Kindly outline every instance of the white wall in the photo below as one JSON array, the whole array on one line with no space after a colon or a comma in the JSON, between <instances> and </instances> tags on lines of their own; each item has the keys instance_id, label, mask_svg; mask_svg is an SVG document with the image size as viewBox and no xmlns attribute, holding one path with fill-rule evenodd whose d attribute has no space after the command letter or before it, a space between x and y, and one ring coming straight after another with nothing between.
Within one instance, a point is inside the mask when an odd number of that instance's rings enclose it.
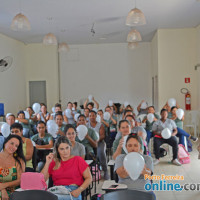
<instances>
[{"instance_id":1,"label":"white wall","mask_svg":"<svg viewBox=\"0 0 200 200\"><path fill-rule=\"evenodd\" d=\"M197 32L197 44L196 42L197 46L197 64L200 64L200 25L196 28ZM198 67L197 72L198 87L197 88L198 102L198 108L200 111L200 67Z\"/></svg>"},{"instance_id":2,"label":"white wall","mask_svg":"<svg viewBox=\"0 0 200 200\"><path fill-rule=\"evenodd\" d=\"M172 97L176 99L179 104L182 108L185 108L185 98L183 94L181 94L180 89L183 88L187 88L191 93L192 97L191 102L191 109L197 109L197 78L196 71L193 69L197 62L196 39L196 31L195 27L190 29L166 29L158 30L158 66L159 88L159 106L160 108L165 104L168 99ZM183 81L186 77L190 77L191 83L187 84Z\"/></svg>"},{"instance_id":3,"label":"white wall","mask_svg":"<svg viewBox=\"0 0 200 200\"><path fill-rule=\"evenodd\" d=\"M46 46L42 44L31 44L26 46L25 45L26 65L26 80L27 100L26 102L28 106L29 104L29 81L46 81L46 85L47 105L48 111L51 111L51 109L54 105L54 104L58 102L58 60L57 47L55 46ZM43 102L38 102L41 103Z\"/></svg>"},{"instance_id":4,"label":"white wall","mask_svg":"<svg viewBox=\"0 0 200 200\"><path fill-rule=\"evenodd\" d=\"M135 107L139 104L142 99L146 99L150 105L151 103L151 52L150 43L141 43L138 48L132 51L127 49L127 43L121 43L117 44L102 44L71 46L71 54L66 55L62 53L60 57L61 75L61 84L62 104L66 105L67 101L76 101L80 102L81 98L86 98L90 94L94 95L101 107L105 107L109 100L113 100L115 102L124 103L124 101L128 101Z\"/></svg>"},{"instance_id":5,"label":"white wall","mask_svg":"<svg viewBox=\"0 0 200 200\"><path fill-rule=\"evenodd\" d=\"M24 44L18 41L8 37L1 34L0 35L0 59L1 59L7 56L11 56L13 59L12 67L7 70L8 71L0 72L0 103L4 103L5 109L5 113L11 112L15 114L21 109L23 109L26 104L26 94L25 79L25 75L24 54Z\"/></svg>"}]
</instances>

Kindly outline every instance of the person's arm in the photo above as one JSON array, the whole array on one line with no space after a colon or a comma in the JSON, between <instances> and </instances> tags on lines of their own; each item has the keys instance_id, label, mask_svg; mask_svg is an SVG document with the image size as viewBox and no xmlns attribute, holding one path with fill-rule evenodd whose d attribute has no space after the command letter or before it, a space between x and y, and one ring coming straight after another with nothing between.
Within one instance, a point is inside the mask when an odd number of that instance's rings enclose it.
<instances>
[{"instance_id":1,"label":"person's arm","mask_svg":"<svg viewBox=\"0 0 200 200\"><path fill-rule=\"evenodd\" d=\"M123 136L121 140L120 140L116 150L113 155L113 156L114 161L117 157L117 156L121 154L123 146L124 139Z\"/></svg>"},{"instance_id":2,"label":"person's arm","mask_svg":"<svg viewBox=\"0 0 200 200\"><path fill-rule=\"evenodd\" d=\"M86 190L86 189L90 184L92 182L92 178L91 173L89 167L87 167L85 171L83 173L84 182L83 183L80 187L75 190L74 190L71 192L72 196L77 198L81 193L82 191Z\"/></svg>"},{"instance_id":3,"label":"person's arm","mask_svg":"<svg viewBox=\"0 0 200 200\"><path fill-rule=\"evenodd\" d=\"M87 108L88 100L89 102L88 97L84 103L84 109Z\"/></svg>"},{"instance_id":4,"label":"person's arm","mask_svg":"<svg viewBox=\"0 0 200 200\"><path fill-rule=\"evenodd\" d=\"M49 149L53 147L53 140L51 140L50 139L49 144L45 145L37 145L37 143L35 147L38 149L45 149L43 148Z\"/></svg>"},{"instance_id":5,"label":"person's arm","mask_svg":"<svg viewBox=\"0 0 200 200\"><path fill-rule=\"evenodd\" d=\"M113 124L116 125L117 123L117 122L111 115L111 118L110 118Z\"/></svg>"},{"instance_id":6,"label":"person's arm","mask_svg":"<svg viewBox=\"0 0 200 200\"><path fill-rule=\"evenodd\" d=\"M22 123L27 124L28 124L28 120L27 119L23 119L17 118L15 119Z\"/></svg>"},{"instance_id":7,"label":"person's arm","mask_svg":"<svg viewBox=\"0 0 200 200\"><path fill-rule=\"evenodd\" d=\"M172 134L172 136L176 136L177 132L177 128L174 128Z\"/></svg>"},{"instance_id":8,"label":"person's arm","mask_svg":"<svg viewBox=\"0 0 200 200\"><path fill-rule=\"evenodd\" d=\"M51 153L47 155L46 158L46 162L41 172L44 176L46 182L49 178L49 173L48 172L49 166L53 159L53 153Z\"/></svg>"},{"instance_id":9,"label":"person's arm","mask_svg":"<svg viewBox=\"0 0 200 200\"><path fill-rule=\"evenodd\" d=\"M98 144L97 146L97 141L95 141L90 137L88 133L87 134L85 137L85 139L87 139L92 147L95 148L97 148ZM95 134L95 133L94 132L94 134Z\"/></svg>"},{"instance_id":10,"label":"person's arm","mask_svg":"<svg viewBox=\"0 0 200 200\"><path fill-rule=\"evenodd\" d=\"M6 188L10 187L19 186L20 184L21 175L24 171L25 173L25 164L23 160L21 159L20 158L21 168L20 166L16 161L17 175L17 180L15 180L8 182L0 183L0 190L6 189Z\"/></svg>"},{"instance_id":11,"label":"person's arm","mask_svg":"<svg viewBox=\"0 0 200 200\"><path fill-rule=\"evenodd\" d=\"M105 130L103 125L101 125L99 132L99 137L100 135L99 141L102 141L105 137Z\"/></svg>"},{"instance_id":12,"label":"person's arm","mask_svg":"<svg viewBox=\"0 0 200 200\"><path fill-rule=\"evenodd\" d=\"M109 127L109 123L107 122L102 118L101 121L106 127Z\"/></svg>"},{"instance_id":13,"label":"person's arm","mask_svg":"<svg viewBox=\"0 0 200 200\"><path fill-rule=\"evenodd\" d=\"M0 189L1 195L2 200L9 200L9 197L6 189L2 189L1 191Z\"/></svg>"},{"instance_id":14,"label":"person's arm","mask_svg":"<svg viewBox=\"0 0 200 200\"><path fill-rule=\"evenodd\" d=\"M64 119L64 123L65 121L68 125L68 119L65 114L63 117Z\"/></svg>"},{"instance_id":15,"label":"person's arm","mask_svg":"<svg viewBox=\"0 0 200 200\"><path fill-rule=\"evenodd\" d=\"M93 96L93 101L96 106L97 109L99 109L99 104L94 98Z\"/></svg>"},{"instance_id":16,"label":"person's arm","mask_svg":"<svg viewBox=\"0 0 200 200\"><path fill-rule=\"evenodd\" d=\"M40 121L41 119L41 117L39 113L37 115L37 120Z\"/></svg>"},{"instance_id":17,"label":"person's arm","mask_svg":"<svg viewBox=\"0 0 200 200\"><path fill-rule=\"evenodd\" d=\"M139 105L138 104L137 111L140 112L141 105L144 101L143 99Z\"/></svg>"},{"instance_id":18,"label":"person's arm","mask_svg":"<svg viewBox=\"0 0 200 200\"><path fill-rule=\"evenodd\" d=\"M129 176L126 170L125 170L124 166L120 167L116 170L116 172L120 178L127 178Z\"/></svg>"},{"instance_id":19,"label":"person's arm","mask_svg":"<svg viewBox=\"0 0 200 200\"><path fill-rule=\"evenodd\" d=\"M26 153L25 157L26 161L31 160L33 155L33 151L34 151L33 145L30 139L27 138L26 141Z\"/></svg>"},{"instance_id":20,"label":"person's arm","mask_svg":"<svg viewBox=\"0 0 200 200\"><path fill-rule=\"evenodd\" d=\"M46 123L50 118L50 113L47 113L45 119L46 119Z\"/></svg>"},{"instance_id":21,"label":"person's arm","mask_svg":"<svg viewBox=\"0 0 200 200\"><path fill-rule=\"evenodd\" d=\"M37 122L37 116L35 114L32 118L30 115L30 119L34 121L35 122Z\"/></svg>"}]
</instances>

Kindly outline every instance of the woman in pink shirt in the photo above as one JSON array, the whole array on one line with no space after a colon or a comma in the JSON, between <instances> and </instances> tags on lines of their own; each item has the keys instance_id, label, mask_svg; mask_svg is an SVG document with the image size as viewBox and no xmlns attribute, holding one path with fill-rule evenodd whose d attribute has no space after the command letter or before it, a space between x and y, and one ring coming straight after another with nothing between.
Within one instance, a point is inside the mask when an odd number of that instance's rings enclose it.
<instances>
[{"instance_id":1,"label":"woman in pink shirt","mask_svg":"<svg viewBox=\"0 0 200 200\"><path fill-rule=\"evenodd\" d=\"M92 177L87 163L81 157L77 156L70 155L71 144L68 139L64 136L62 136L57 139L55 144L54 147L54 153L50 153L46 158L46 162L42 172L44 175L46 180L51 176L54 184L55 186L64 185L67 189L71 190L71 194L74 200L81 200L81 192L87 188L91 182L92 181ZM58 200L66 200L70 199L70 195L65 195L57 194L58 198Z\"/></svg>"}]
</instances>

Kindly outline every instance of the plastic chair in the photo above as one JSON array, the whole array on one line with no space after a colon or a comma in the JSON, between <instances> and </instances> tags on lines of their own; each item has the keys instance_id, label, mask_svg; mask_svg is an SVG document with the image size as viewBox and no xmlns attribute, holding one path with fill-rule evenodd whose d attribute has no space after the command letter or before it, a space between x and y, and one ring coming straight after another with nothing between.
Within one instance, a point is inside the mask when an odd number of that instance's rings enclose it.
<instances>
[{"instance_id":1,"label":"plastic chair","mask_svg":"<svg viewBox=\"0 0 200 200\"><path fill-rule=\"evenodd\" d=\"M52 193L46 191L40 190L27 190L25 191L15 192L11 194L10 198L8 199L13 200L37 200L35 199L40 200L58 200L58 197Z\"/></svg>"},{"instance_id":2,"label":"plastic chair","mask_svg":"<svg viewBox=\"0 0 200 200\"><path fill-rule=\"evenodd\" d=\"M199 124L200 112L196 110L191 110L193 111L189 111L187 115L189 122L188 124L184 125L184 127L186 127L193 128L194 132L194 137L200 136L199 135L199 131L197 131L199 126Z\"/></svg>"}]
</instances>

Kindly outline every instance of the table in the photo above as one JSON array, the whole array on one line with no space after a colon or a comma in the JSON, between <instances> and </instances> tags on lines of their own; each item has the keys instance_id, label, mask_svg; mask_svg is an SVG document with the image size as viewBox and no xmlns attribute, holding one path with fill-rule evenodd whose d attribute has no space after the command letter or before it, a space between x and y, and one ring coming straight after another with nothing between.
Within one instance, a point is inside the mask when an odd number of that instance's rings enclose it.
<instances>
[{"instance_id":1,"label":"table","mask_svg":"<svg viewBox=\"0 0 200 200\"><path fill-rule=\"evenodd\" d=\"M110 166L110 172L111 180L114 180L114 168L115 160L110 160L108 163L109 168Z\"/></svg>"},{"instance_id":2,"label":"table","mask_svg":"<svg viewBox=\"0 0 200 200\"><path fill-rule=\"evenodd\" d=\"M113 200L111 199L118 200L124 200L122 199L127 200L155 200L155 198L153 194L145 192L133 190L116 190L113 192L107 193L103 195L102 195L100 199L103 200Z\"/></svg>"},{"instance_id":3,"label":"table","mask_svg":"<svg viewBox=\"0 0 200 200\"><path fill-rule=\"evenodd\" d=\"M116 183L114 180L107 180L109 181L104 181L103 185L102 186L102 190L105 190L107 192L105 193L118 190L127 190L128 189L127 185L123 184ZM113 185L119 185L115 188L111 189L110 186Z\"/></svg>"}]
</instances>

